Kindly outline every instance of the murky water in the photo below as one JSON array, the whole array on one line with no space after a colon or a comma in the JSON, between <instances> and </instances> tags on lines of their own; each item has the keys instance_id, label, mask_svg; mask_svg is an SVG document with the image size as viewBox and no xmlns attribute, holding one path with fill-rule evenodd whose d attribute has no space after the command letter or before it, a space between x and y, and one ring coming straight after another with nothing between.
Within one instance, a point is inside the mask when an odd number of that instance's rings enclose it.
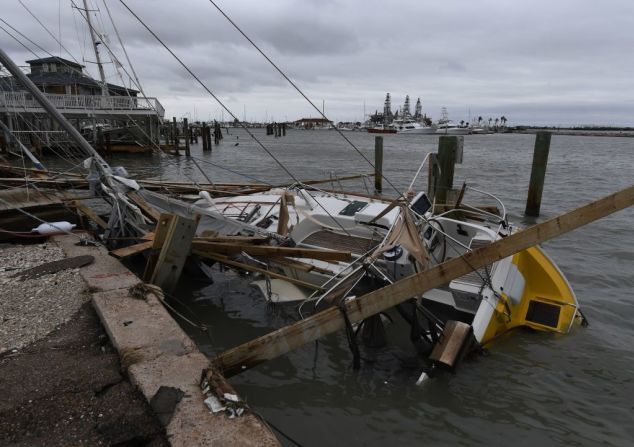
<instances>
[{"instance_id":1,"label":"murky water","mask_svg":"<svg viewBox=\"0 0 634 447\"><path fill-rule=\"evenodd\" d=\"M402 342L397 325L387 329L392 344L381 350L364 350L361 371L352 370L351 357L344 334L334 335L234 377L230 381L259 413L304 446L339 445L565 445L634 446L634 209L629 209L544 244L567 276L591 325L587 328L578 327L568 336L518 331L492 345L490 353L463 364L456 374L441 376L419 387L413 385L422 370L412 347ZM553 136L540 221L632 184L634 177L634 139ZM183 313L211 327L211 338L182 323L209 356L296 320L294 308L271 308L240 276L217 274L212 285L184 279L177 295L188 307L176 303ZM522 216L530 172L534 136L526 135L465 136L464 163L457 167L456 177L499 196L505 203L514 222L533 223ZM291 131L286 138L273 139L256 130L268 148L299 179L368 172L372 169L337 135L328 131ZM195 148L193 152L208 161L271 183L284 183L289 176L242 131L234 130L210 156ZM437 136L385 136L384 174L399 188L406 188L425 153L437 149ZM185 157L164 164L160 174L164 179L191 176L203 180ZM158 158L118 157L133 172L158 175L153 165ZM373 159L373 136L351 132L346 134L368 158ZM246 181L232 173L201 162L214 180ZM356 182L354 189L364 190L364 182ZM427 182L424 176L418 184L419 188Z\"/></svg>"}]
</instances>

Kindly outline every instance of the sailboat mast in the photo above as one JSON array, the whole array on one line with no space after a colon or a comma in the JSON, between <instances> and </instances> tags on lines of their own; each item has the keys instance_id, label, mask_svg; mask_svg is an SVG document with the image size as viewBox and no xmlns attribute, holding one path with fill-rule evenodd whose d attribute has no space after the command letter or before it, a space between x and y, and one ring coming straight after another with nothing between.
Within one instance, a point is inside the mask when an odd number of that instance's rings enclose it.
<instances>
[{"instance_id":1,"label":"sailboat mast","mask_svg":"<svg viewBox=\"0 0 634 447\"><path fill-rule=\"evenodd\" d=\"M17 66L0 47L0 62L31 94L49 114L60 125L85 153L92 157L96 163L97 168L104 174L111 175L111 170L109 166L105 161L89 143L84 138L79 132L49 101L44 95L22 71Z\"/></svg>"},{"instance_id":2,"label":"sailboat mast","mask_svg":"<svg viewBox=\"0 0 634 447\"><path fill-rule=\"evenodd\" d=\"M101 83L102 96L108 96L106 85L105 75L98 48L98 43L97 36L92 25L91 21L88 7L87 0L83 0L85 14L91 36L91 39L99 72Z\"/></svg>"}]
</instances>

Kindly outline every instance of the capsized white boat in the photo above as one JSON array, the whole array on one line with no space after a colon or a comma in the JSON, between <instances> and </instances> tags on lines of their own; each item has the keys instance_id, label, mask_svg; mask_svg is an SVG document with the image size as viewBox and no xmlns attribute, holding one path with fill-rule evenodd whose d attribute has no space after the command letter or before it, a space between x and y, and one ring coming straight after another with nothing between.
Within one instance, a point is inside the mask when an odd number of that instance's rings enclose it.
<instances>
[{"instance_id":1,"label":"capsized white boat","mask_svg":"<svg viewBox=\"0 0 634 447\"><path fill-rule=\"evenodd\" d=\"M298 185L294 187L241 196L212 199L207 193L201 193L201 199L195 204L244 225L275 235L282 246L310 249L348 251L353 255L350 261L330 261L308 258L245 257L266 266L269 271L281 273L295 281L312 286L300 294L302 288L292 287L292 297L284 297L284 287L268 287L270 300L303 299L302 307L330 305L391 283L511 234L517 229L508 222L503 204L493 196L470 187L467 192L496 200L498 213L461 203L459 207L435 214L430 200L423 191L411 201L390 202L365 196L324 191ZM525 326L539 330L567 333L580 314L576 297L568 281L553 261L538 245L457 279L440 288L429 290L416 298L416 305L427 322L426 333L436 342L445 324L451 321L470 326L475 340L483 345L516 326ZM263 283L259 283L260 290L267 291Z\"/></svg>"}]
</instances>

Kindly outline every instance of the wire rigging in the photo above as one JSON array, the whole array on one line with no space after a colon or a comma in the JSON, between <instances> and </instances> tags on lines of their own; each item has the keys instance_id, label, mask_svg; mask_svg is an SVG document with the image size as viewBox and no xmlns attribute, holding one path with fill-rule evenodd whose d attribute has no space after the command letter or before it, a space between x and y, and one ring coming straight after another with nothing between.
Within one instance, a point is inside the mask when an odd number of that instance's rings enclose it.
<instances>
[{"instance_id":1,"label":"wire rigging","mask_svg":"<svg viewBox=\"0 0 634 447\"><path fill-rule=\"evenodd\" d=\"M234 115L231 111L200 79L161 39L123 0L118 0L137 20L180 64L204 89L223 109L227 111L234 121L238 122L245 132L281 167L281 169L285 172L298 184L302 184L271 151L249 130L247 126ZM306 192L325 212L346 234L350 235L349 231L341 225L341 223L314 197L307 191Z\"/></svg>"},{"instance_id":2,"label":"wire rigging","mask_svg":"<svg viewBox=\"0 0 634 447\"><path fill-rule=\"evenodd\" d=\"M219 11L222 16L226 18L235 29L280 73L280 74L317 112L320 116L329 121L325 115L307 96L255 43L213 0L208 1ZM341 130L335 127L335 131L368 163L373 169L376 169L374 165L356 146L349 138L345 136ZM383 174L382 177L399 195L407 200L404 194L386 177Z\"/></svg>"}]
</instances>

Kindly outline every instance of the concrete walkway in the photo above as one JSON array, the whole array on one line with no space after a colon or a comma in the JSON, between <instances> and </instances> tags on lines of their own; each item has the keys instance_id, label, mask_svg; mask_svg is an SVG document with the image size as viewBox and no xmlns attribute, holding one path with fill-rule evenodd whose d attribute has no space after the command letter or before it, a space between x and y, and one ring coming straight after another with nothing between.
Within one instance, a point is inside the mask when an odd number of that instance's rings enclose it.
<instances>
[{"instance_id":1,"label":"concrete walkway","mask_svg":"<svg viewBox=\"0 0 634 447\"><path fill-rule=\"evenodd\" d=\"M80 274L88 286L95 309L121 359L122 367L132 381L152 405L165 425L168 439L172 446L279 446L279 442L273 434L257 416L248 411L242 416L231 419L224 413L211 414L203 402L204 397L199 384L203 371L210 363L165 309L155 294L150 291L140 298L131 296L129 289L143 284L137 277L117 260L109 256L104 247L78 246L76 238L69 236L54 236L54 242L62 248L67 257L86 255L92 255L96 259L93 263L80 269ZM231 389L228 383L224 385Z\"/></svg>"}]
</instances>

